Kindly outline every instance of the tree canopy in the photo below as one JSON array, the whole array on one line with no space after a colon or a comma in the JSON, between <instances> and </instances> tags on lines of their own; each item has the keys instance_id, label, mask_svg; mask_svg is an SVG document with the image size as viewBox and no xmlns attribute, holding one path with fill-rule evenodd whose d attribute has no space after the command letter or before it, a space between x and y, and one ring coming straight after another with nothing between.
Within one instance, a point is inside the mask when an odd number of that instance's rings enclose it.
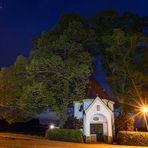
<instances>
[{"instance_id":1,"label":"tree canopy","mask_svg":"<svg viewBox=\"0 0 148 148\"><path fill-rule=\"evenodd\" d=\"M148 83L147 78L147 68L148 68L146 63L148 62L146 56L148 52L147 47L145 41L146 37L142 34L127 34L123 31L120 29L115 29L112 35L103 36L102 39L102 43L104 46L101 50L101 57L103 65L107 75L106 80L110 87L112 93L120 103L126 104L130 106L136 105L138 102L140 103L144 102L146 95L145 96L146 90L144 90ZM141 43L145 44L144 47L139 46L137 45Z\"/></svg>"},{"instance_id":2,"label":"tree canopy","mask_svg":"<svg viewBox=\"0 0 148 148\"><path fill-rule=\"evenodd\" d=\"M11 81L12 85L16 84L16 88L9 85L9 87L6 91L10 91L12 87L14 88L15 94L19 97L9 95L12 97L12 102L15 102L14 107L19 109L19 112L24 113L26 116L23 116L22 120L26 117L27 120L41 112L45 109L50 108L55 111L58 117L59 117L62 125L68 116L67 113L67 109L68 105L74 101L84 99L85 95L85 89L88 82L88 78L91 74L93 70L93 58L91 54L85 49L85 45L92 40L91 33L85 28L84 24L75 20L68 23L66 27L63 28L62 32L57 33L57 37L53 37L51 34L56 35L52 33L59 30L54 28L50 33L42 33L40 37L34 41L35 47L32 52L30 56L27 60L27 64L20 66L21 62L19 57L18 59L11 69L7 69L13 73L13 70L17 71L17 74L14 80L16 82ZM12 122L14 121L5 116L8 121ZM13 74L10 74L9 78L12 80ZM10 100L7 96L5 99L10 102ZM20 116L17 121L21 120ZM11 93L14 94L14 92Z\"/></svg>"},{"instance_id":3,"label":"tree canopy","mask_svg":"<svg viewBox=\"0 0 148 148\"><path fill-rule=\"evenodd\" d=\"M147 36L144 31L147 26L148 18L139 16L132 13L126 12L121 15L119 15L116 11L110 10L98 13L89 19L81 17L80 14L63 14L59 22L48 32L44 32L37 38L33 40L34 47L29 57L18 56L16 62L10 67L1 68L0 75L0 116L10 122L24 121L29 120L44 110L50 107L54 111L60 119L62 126L67 118L67 108L70 103L77 100L81 100L85 98L86 88L90 76L93 73L96 66L94 60L96 57L100 57L106 76L107 83L110 87L113 96L121 102L131 103L131 101L137 101L141 98L146 98L147 94L146 91L148 87L148 79L147 74L148 64Z\"/></svg>"}]
</instances>

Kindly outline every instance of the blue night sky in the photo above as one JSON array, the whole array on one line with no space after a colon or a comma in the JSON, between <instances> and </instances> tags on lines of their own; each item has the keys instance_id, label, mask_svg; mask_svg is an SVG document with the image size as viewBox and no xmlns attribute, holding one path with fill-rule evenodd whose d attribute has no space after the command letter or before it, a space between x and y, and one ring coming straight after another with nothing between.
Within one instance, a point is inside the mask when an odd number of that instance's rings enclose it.
<instances>
[{"instance_id":1,"label":"blue night sky","mask_svg":"<svg viewBox=\"0 0 148 148\"><path fill-rule=\"evenodd\" d=\"M140 15L144 16L148 16L148 0L0 0L2 7L0 5L0 67L12 65L18 55L21 54L25 56L28 56L32 47L32 39L38 37L41 32L50 30L58 21L62 13L67 12L80 12L81 15L88 17L94 15L98 12L102 10L110 9L114 9L120 12L129 11L134 12ZM104 79L104 74L102 70L101 71L101 66L97 66L100 68L97 70L100 74L100 79Z\"/></svg>"}]
</instances>

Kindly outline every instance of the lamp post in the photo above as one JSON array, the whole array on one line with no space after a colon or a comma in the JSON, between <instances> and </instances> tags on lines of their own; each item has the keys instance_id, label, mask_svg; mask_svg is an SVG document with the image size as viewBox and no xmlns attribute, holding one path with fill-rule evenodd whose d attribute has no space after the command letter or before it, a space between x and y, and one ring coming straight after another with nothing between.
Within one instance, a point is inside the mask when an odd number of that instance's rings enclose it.
<instances>
[{"instance_id":1,"label":"lamp post","mask_svg":"<svg viewBox=\"0 0 148 148\"><path fill-rule=\"evenodd\" d=\"M144 119L146 124L147 132L148 130L148 126L147 117L146 117L148 114L148 106L143 106L142 108L142 112L144 116Z\"/></svg>"}]
</instances>

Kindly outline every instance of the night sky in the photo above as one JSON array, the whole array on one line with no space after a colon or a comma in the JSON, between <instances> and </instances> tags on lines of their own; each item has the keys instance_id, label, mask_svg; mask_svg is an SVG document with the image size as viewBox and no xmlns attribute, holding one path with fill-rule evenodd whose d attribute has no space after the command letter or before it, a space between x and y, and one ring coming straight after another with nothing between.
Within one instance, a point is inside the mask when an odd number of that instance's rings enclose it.
<instances>
[{"instance_id":1,"label":"night sky","mask_svg":"<svg viewBox=\"0 0 148 148\"><path fill-rule=\"evenodd\" d=\"M69 12L71 13L76 12L80 12L81 16L89 17L93 15L102 10L111 9L115 9L121 13L125 11L131 11L143 16L148 16L148 0L0 0L1 5L0 8L0 67L12 65L18 55L21 54L25 56L28 56L32 47L32 39L38 37L41 32L50 30L58 21L62 13ZM100 78L101 80L105 77L99 65L97 72L100 73ZM100 63L97 64L100 65Z\"/></svg>"}]
</instances>

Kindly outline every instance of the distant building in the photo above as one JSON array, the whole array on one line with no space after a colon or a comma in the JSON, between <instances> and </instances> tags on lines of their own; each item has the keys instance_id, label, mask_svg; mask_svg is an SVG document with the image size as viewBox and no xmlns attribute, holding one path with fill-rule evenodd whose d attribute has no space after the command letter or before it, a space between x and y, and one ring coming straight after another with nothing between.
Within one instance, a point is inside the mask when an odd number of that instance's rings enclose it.
<instances>
[{"instance_id":1,"label":"distant building","mask_svg":"<svg viewBox=\"0 0 148 148\"><path fill-rule=\"evenodd\" d=\"M86 142L101 142L103 141L107 143L111 143L112 141L113 134L115 133L114 118L114 102L98 83L95 79L91 79L89 84L86 96L86 97L87 98L80 102L74 102L74 117L83 121L83 134L85 138Z\"/></svg>"}]
</instances>

